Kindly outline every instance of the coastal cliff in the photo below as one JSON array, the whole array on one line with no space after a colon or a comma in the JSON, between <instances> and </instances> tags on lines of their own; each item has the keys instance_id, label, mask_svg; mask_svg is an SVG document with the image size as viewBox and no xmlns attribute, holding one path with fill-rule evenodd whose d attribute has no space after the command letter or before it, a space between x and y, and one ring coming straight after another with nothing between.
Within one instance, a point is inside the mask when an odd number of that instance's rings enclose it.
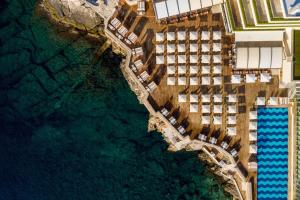
<instances>
[{"instance_id":1,"label":"coastal cliff","mask_svg":"<svg viewBox=\"0 0 300 200\"><path fill-rule=\"evenodd\" d=\"M90 34L96 37L105 37L104 30L105 16L100 16L96 11L86 4L86 2L82 0L78 0L74 1L70 0L43 0L42 6L50 15L55 21L71 26L75 27L81 31L85 31ZM207 156L205 152L201 151L199 153L199 159L202 160L206 167L219 178L220 182L224 188L226 192L230 193L234 199L238 199L238 193L234 185L231 180L226 178L222 175L220 167L219 167ZM143 95L140 91L137 84L132 79L128 73L125 68L125 58L120 66L123 74L129 85L131 89L136 95L142 104ZM163 133L163 135L165 123L150 115L149 120L149 125L148 127L149 131L156 130ZM117 54L121 56L125 56L127 54L118 46L114 42L110 41L113 51ZM171 145L169 147L169 151L177 151L177 149ZM166 137L164 137L167 143L171 144ZM109 42L109 38L104 38L107 39ZM190 148L185 150L191 150Z\"/></svg>"}]
</instances>

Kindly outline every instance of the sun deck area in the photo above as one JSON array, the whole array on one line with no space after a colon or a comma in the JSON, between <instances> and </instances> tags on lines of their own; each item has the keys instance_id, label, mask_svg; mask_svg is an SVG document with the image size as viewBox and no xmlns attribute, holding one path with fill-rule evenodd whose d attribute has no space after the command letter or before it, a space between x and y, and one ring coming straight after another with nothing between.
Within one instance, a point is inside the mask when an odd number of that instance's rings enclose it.
<instances>
[{"instance_id":1,"label":"sun deck area","mask_svg":"<svg viewBox=\"0 0 300 200\"><path fill-rule=\"evenodd\" d=\"M262 106L288 106L288 90L279 88L281 71L269 69L235 69L236 48L234 35L226 33L222 14L217 8L213 9L208 8L193 12L188 14L157 21L152 2L146 2L146 11L142 16L136 13L137 7L120 4L111 18L108 22L108 30L132 51L129 67L143 86L149 93L148 100L155 111L160 113L178 132L183 137L187 137L193 141L200 141L206 145L204 150L211 154L221 166L236 167L241 174L232 173L243 199L248 199L242 183L244 180L251 183L254 190L251 195L256 199L257 173L257 107Z\"/></svg>"}]
</instances>

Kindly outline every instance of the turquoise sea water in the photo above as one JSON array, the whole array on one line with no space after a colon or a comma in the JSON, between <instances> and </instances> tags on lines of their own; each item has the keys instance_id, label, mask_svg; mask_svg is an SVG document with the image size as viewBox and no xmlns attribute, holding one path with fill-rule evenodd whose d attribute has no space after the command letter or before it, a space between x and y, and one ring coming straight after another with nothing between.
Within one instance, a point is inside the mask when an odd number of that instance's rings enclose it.
<instances>
[{"instance_id":1,"label":"turquoise sea water","mask_svg":"<svg viewBox=\"0 0 300 200\"><path fill-rule=\"evenodd\" d=\"M171 153L167 151L167 146L158 132L147 133L147 125L148 113L144 107L139 104L135 96L130 90L118 67L120 59L109 50L99 59L94 59L99 42L88 40L82 35L70 35L65 29L52 26L47 20L35 14L35 0L8 0L1 3L0 34L0 128L0 200L74 200L79 199L92 200L177 199L202 199L223 200L230 199L224 192L221 185L205 168L198 160L196 153Z\"/></svg>"}]
</instances>

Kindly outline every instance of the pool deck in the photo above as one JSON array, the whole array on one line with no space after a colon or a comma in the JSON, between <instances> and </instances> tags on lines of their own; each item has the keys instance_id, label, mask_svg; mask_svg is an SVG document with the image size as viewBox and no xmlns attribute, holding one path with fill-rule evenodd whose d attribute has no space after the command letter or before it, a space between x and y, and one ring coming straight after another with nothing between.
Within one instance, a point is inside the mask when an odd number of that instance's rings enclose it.
<instances>
[{"instance_id":1,"label":"pool deck","mask_svg":"<svg viewBox=\"0 0 300 200\"><path fill-rule=\"evenodd\" d=\"M236 85L225 83L225 78L235 73L226 61L222 63L224 81L221 91L224 98L227 94L227 89L235 92L238 97L237 130L237 135L232 138L229 144L229 149L236 145L240 146L237 158L233 158L229 153L219 147L220 144L226 136L226 127L225 116L221 126L210 124L209 129L208 138L212 136L216 131L220 131L217 144L213 145L197 140L198 134L205 128L200 122L201 112L193 113L189 113L189 105L186 103L179 103L177 98L178 94L184 91L188 94L198 90L200 86L167 86L166 80L168 75L162 68L155 63L155 33L179 30L199 30L204 28L209 30L216 29L222 31L222 49L230 48L234 42L234 36L230 34L226 34L223 22L223 17L219 14L215 14L208 10L199 15L168 24L160 24L156 21L151 1L146 3L146 13L142 16L136 15L136 6L130 6L126 4L120 4L108 22L109 24L113 18L118 18L127 29L129 33L133 32L138 33L138 38L135 44L129 45L115 37L116 31L106 28L106 32L111 39L119 46L128 53L125 67L132 79L139 82L136 77L142 72L147 70L150 76L148 81L157 80L157 88L151 93L147 93L144 84L138 83L137 84L143 94L142 101L150 112L150 113L159 117L172 131L173 136L181 145L186 141L190 144L200 145L202 149L204 146L209 152L218 151L216 158L217 162L221 160L229 160L230 165L226 166L230 168L234 172L233 179L237 186L242 199L247 199L247 192L251 192L254 200L256 197L256 189L252 192L243 190L243 183L253 180L254 188L257 186L257 172L248 170L249 155L249 112L256 107L255 104L257 95L264 96L267 98L272 96L287 97L288 93L287 89L279 89L280 73L272 73L272 81L266 85L258 82L251 84L244 83ZM296 146L294 136L295 119L290 116L295 116L295 106L291 102L288 106L289 112L289 179L294 179L295 169L296 156L294 152ZM177 120L179 122L188 121L187 134L182 137L178 132L158 111L168 103L172 105L172 111L180 110ZM131 55L131 49L139 46L143 47L144 55L140 57L145 65L137 73L133 73L129 67L132 63L138 59ZM289 199L292 199L294 190L293 181L289 180ZM226 106L224 103L222 117L227 115ZM225 53L221 55L223 61L228 59L228 54ZM241 171L246 174L240 175Z\"/></svg>"}]
</instances>

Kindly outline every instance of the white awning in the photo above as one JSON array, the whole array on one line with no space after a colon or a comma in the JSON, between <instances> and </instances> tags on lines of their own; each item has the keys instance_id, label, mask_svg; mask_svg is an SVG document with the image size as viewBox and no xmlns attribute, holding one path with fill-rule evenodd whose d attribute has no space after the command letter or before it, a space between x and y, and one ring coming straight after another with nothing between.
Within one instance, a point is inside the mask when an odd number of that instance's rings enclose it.
<instances>
[{"instance_id":1,"label":"white awning","mask_svg":"<svg viewBox=\"0 0 300 200\"><path fill-rule=\"evenodd\" d=\"M210 78L208 75L207 77L203 77L201 78L202 80L201 84L204 85L210 85Z\"/></svg>"},{"instance_id":2,"label":"white awning","mask_svg":"<svg viewBox=\"0 0 300 200\"><path fill-rule=\"evenodd\" d=\"M193 85L191 86L195 85L199 85L198 81L198 77L190 77L190 85Z\"/></svg>"},{"instance_id":3,"label":"white awning","mask_svg":"<svg viewBox=\"0 0 300 200\"><path fill-rule=\"evenodd\" d=\"M182 53L186 51L185 46L185 44L178 44L177 47L179 53Z\"/></svg>"},{"instance_id":4,"label":"white awning","mask_svg":"<svg viewBox=\"0 0 300 200\"><path fill-rule=\"evenodd\" d=\"M235 136L236 134L236 127L227 127L227 132L229 136Z\"/></svg>"},{"instance_id":5,"label":"white awning","mask_svg":"<svg viewBox=\"0 0 300 200\"><path fill-rule=\"evenodd\" d=\"M164 33L160 32L159 32L157 33L156 34L156 42L160 42L164 41Z\"/></svg>"},{"instance_id":6,"label":"white awning","mask_svg":"<svg viewBox=\"0 0 300 200\"><path fill-rule=\"evenodd\" d=\"M213 55L213 63L221 63L221 55Z\"/></svg>"},{"instance_id":7,"label":"white awning","mask_svg":"<svg viewBox=\"0 0 300 200\"><path fill-rule=\"evenodd\" d=\"M206 63L206 64L210 63L210 56L208 55L202 55L201 63Z\"/></svg>"},{"instance_id":8,"label":"white awning","mask_svg":"<svg viewBox=\"0 0 300 200\"><path fill-rule=\"evenodd\" d=\"M213 43L213 51L216 52L220 52L221 50L221 43Z\"/></svg>"},{"instance_id":9,"label":"white awning","mask_svg":"<svg viewBox=\"0 0 300 200\"><path fill-rule=\"evenodd\" d=\"M264 97L257 97L256 101L256 105L260 106L264 106L266 103L266 98Z\"/></svg>"},{"instance_id":10,"label":"white awning","mask_svg":"<svg viewBox=\"0 0 300 200\"><path fill-rule=\"evenodd\" d=\"M167 77L167 85L175 85L175 77Z\"/></svg>"},{"instance_id":11,"label":"white awning","mask_svg":"<svg viewBox=\"0 0 300 200\"><path fill-rule=\"evenodd\" d=\"M268 101L269 106L270 105L274 105L272 106L277 105L278 105L278 102L279 98L277 97L270 97Z\"/></svg>"},{"instance_id":12,"label":"white awning","mask_svg":"<svg viewBox=\"0 0 300 200\"><path fill-rule=\"evenodd\" d=\"M272 55L271 68L281 68L282 66L283 54L282 50L283 51L282 47L273 47L272 50Z\"/></svg>"},{"instance_id":13,"label":"white awning","mask_svg":"<svg viewBox=\"0 0 300 200\"><path fill-rule=\"evenodd\" d=\"M156 53L159 54L164 53L164 45L163 44L159 44L157 45L156 46Z\"/></svg>"},{"instance_id":14,"label":"white awning","mask_svg":"<svg viewBox=\"0 0 300 200\"><path fill-rule=\"evenodd\" d=\"M241 75L237 74L233 74L235 75L231 75L231 83L234 84L240 84L241 82Z\"/></svg>"},{"instance_id":15,"label":"white awning","mask_svg":"<svg viewBox=\"0 0 300 200\"><path fill-rule=\"evenodd\" d=\"M255 47L252 47L248 49L248 68L258 68L259 66L259 60L260 52L259 48Z\"/></svg>"},{"instance_id":16,"label":"white awning","mask_svg":"<svg viewBox=\"0 0 300 200\"><path fill-rule=\"evenodd\" d=\"M167 53L174 53L175 51L175 44L167 44Z\"/></svg>"},{"instance_id":17,"label":"white awning","mask_svg":"<svg viewBox=\"0 0 300 200\"><path fill-rule=\"evenodd\" d=\"M186 39L186 32L184 31L178 31L177 34L178 40L180 40L181 41ZM175 0L175 1L176 1L177 0Z\"/></svg>"},{"instance_id":18,"label":"white awning","mask_svg":"<svg viewBox=\"0 0 300 200\"><path fill-rule=\"evenodd\" d=\"M197 74L198 72L198 66L196 65L191 65L190 68L190 74Z\"/></svg>"},{"instance_id":19,"label":"white awning","mask_svg":"<svg viewBox=\"0 0 300 200\"><path fill-rule=\"evenodd\" d=\"M207 43L202 43L201 47L201 51L204 52L209 52L210 50L210 45Z\"/></svg>"},{"instance_id":20,"label":"white awning","mask_svg":"<svg viewBox=\"0 0 300 200\"><path fill-rule=\"evenodd\" d=\"M170 64L174 64L175 62L175 55L167 55L167 63Z\"/></svg>"},{"instance_id":21,"label":"white awning","mask_svg":"<svg viewBox=\"0 0 300 200\"><path fill-rule=\"evenodd\" d=\"M193 103L197 103L198 101L198 94L190 94L190 102Z\"/></svg>"},{"instance_id":22,"label":"white awning","mask_svg":"<svg viewBox=\"0 0 300 200\"><path fill-rule=\"evenodd\" d=\"M270 82L271 78L271 76L267 73L261 73L260 76L260 82Z\"/></svg>"},{"instance_id":23,"label":"white awning","mask_svg":"<svg viewBox=\"0 0 300 200\"><path fill-rule=\"evenodd\" d=\"M237 102L237 98L236 94L228 94L228 102L231 103L236 103Z\"/></svg>"},{"instance_id":24,"label":"white awning","mask_svg":"<svg viewBox=\"0 0 300 200\"><path fill-rule=\"evenodd\" d=\"M205 94L201 95L202 104L203 103L210 103L210 95L208 94Z\"/></svg>"},{"instance_id":25,"label":"white awning","mask_svg":"<svg viewBox=\"0 0 300 200\"><path fill-rule=\"evenodd\" d=\"M173 32L167 32L167 39L168 41L172 41L175 40L175 33Z\"/></svg>"},{"instance_id":26,"label":"white awning","mask_svg":"<svg viewBox=\"0 0 300 200\"><path fill-rule=\"evenodd\" d=\"M210 123L210 117L208 116L202 116L202 124L207 125L211 124Z\"/></svg>"},{"instance_id":27,"label":"white awning","mask_svg":"<svg viewBox=\"0 0 300 200\"><path fill-rule=\"evenodd\" d=\"M178 55L178 63L182 64L185 63L186 63L186 55Z\"/></svg>"},{"instance_id":28,"label":"white awning","mask_svg":"<svg viewBox=\"0 0 300 200\"><path fill-rule=\"evenodd\" d=\"M190 55L190 63L197 63L198 61L197 55Z\"/></svg>"},{"instance_id":29,"label":"white awning","mask_svg":"<svg viewBox=\"0 0 300 200\"><path fill-rule=\"evenodd\" d=\"M213 119L213 124L218 125L222 125L222 117L220 116L214 116Z\"/></svg>"},{"instance_id":30,"label":"white awning","mask_svg":"<svg viewBox=\"0 0 300 200\"><path fill-rule=\"evenodd\" d=\"M237 112L237 110L236 105L228 105L227 112L230 114L236 114Z\"/></svg>"},{"instance_id":31,"label":"white awning","mask_svg":"<svg viewBox=\"0 0 300 200\"><path fill-rule=\"evenodd\" d=\"M175 66L167 66L167 74L170 75L175 74L176 70Z\"/></svg>"},{"instance_id":32,"label":"white awning","mask_svg":"<svg viewBox=\"0 0 300 200\"><path fill-rule=\"evenodd\" d=\"M186 77L178 77L178 85L186 85Z\"/></svg>"},{"instance_id":33,"label":"white awning","mask_svg":"<svg viewBox=\"0 0 300 200\"><path fill-rule=\"evenodd\" d=\"M190 52L197 52L198 50L198 44L196 43L190 43Z\"/></svg>"},{"instance_id":34,"label":"white awning","mask_svg":"<svg viewBox=\"0 0 300 200\"><path fill-rule=\"evenodd\" d=\"M179 0L181 1L177 1L178 3L179 11L182 15L182 13L190 12L189 1L187 0Z\"/></svg>"},{"instance_id":35,"label":"white awning","mask_svg":"<svg viewBox=\"0 0 300 200\"><path fill-rule=\"evenodd\" d=\"M257 145L255 144L251 144L249 147L249 152L252 154L256 154L257 152Z\"/></svg>"},{"instance_id":36,"label":"white awning","mask_svg":"<svg viewBox=\"0 0 300 200\"><path fill-rule=\"evenodd\" d=\"M267 42L271 41L275 42L277 41L282 42L283 40L283 31L239 31L235 33L235 41L238 42Z\"/></svg>"},{"instance_id":37,"label":"white awning","mask_svg":"<svg viewBox=\"0 0 300 200\"><path fill-rule=\"evenodd\" d=\"M249 114L249 119L252 120L256 120L257 118L257 112L255 109L254 111L250 111Z\"/></svg>"},{"instance_id":38,"label":"white awning","mask_svg":"<svg viewBox=\"0 0 300 200\"><path fill-rule=\"evenodd\" d=\"M192 40L198 40L198 35L197 31L190 31L189 39Z\"/></svg>"},{"instance_id":39,"label":"white awning","mask_svg":"<svg viewBox=\"0 0 300 200\"><path fill-rule=\"evenodd\" d=\"M213 112L217 114L221 114L222 112L222 105L214 105L213 110Z\"/></svg>"},{"instance_id":40,"label":"white awning","mask_svg":"<svg viewBox=\"0 0 300 200\"><path fill-rule=\"evenodd\" d=\"M221 31L213 31L213 40L221 40Z\"/></svg>"},{"instance_id":41,"label":"white awning","mask_svg":"<svg viewBox=\"0 0 300 200\"><path fill-rule=\"evenodd\" d=\"M209 114L210 114L210 105L202 105L202 113Z\"/></svg>"},{"instance_id":42,"label":"white awning","mask_svg":"<svg viewBox=\"0 0 300 200\"><path fill-rule=\"evenodd\" d=\"M256 131L257 129L257 122L251 121L249 123L249 130L251 130Z\"/></svg>"},{"instance_id":43,"label":"white awning","mask_svg":"<svg viewBox=\"0 0 300 200\"><path fill-rule=\"evenodd\" d=\"M208 66L202 66L201 74L210 74L210 66L206 65Z\"/></svg>"},{"instance_id":44,"label":"white awning","mask_svg":"<svg viewBox=\"0 0 300 200\"><path fill-rule=\"evenodd\" d=\"M246 74L246 83L255 83L256 81L256 75L254 74Z\"/></svg>"},{"instance_id":45,"label":"white awning","mask_svg":"<svg viewBox=\"0 0 300 200\"><path fill-rule=\"evenodd\" d=\"M165 1L160 1L162 2L157 2L155 3L155 7L157 19L161 19L166 18L170 15L168 15L167 7Z\"/></svg>"},{"instance_id":46,"label":"white awning","mask_svg":"<svg viewBox=\"0 0 300 200\"><path fill-rule=\"evenodd\" d=\"M248 58L248 48L237 48L237 57L236 68L240 69L244 69L242 68L246 69L247 68Z\"/></svg>"},{"instance_id":47,"label":"white awning","mask_svg":"<svg viewBox=\"0 0 300 200\"><path fill-rule=\"evenodd\" d=\"M232 125L236 125L236 116L235 115L233 116L227 116L227 124Z\"/></svg>"},{"instance_id":48,"label":"white awning","mask_svg":"<svg viewBox=\"0 0 300 200\"><path fill-rule=\"evenodd\" d=\"M222 77L220 76L216 77L213 77L213 84L216 85L222 85Z\"/></svg>"},{"instance_id":49,"label":"white awning","mask_svg":"<svg viewBox=\"0 0 300 200\"><path fill-rule=\"evenodd\" d=\"M259 68L270 68L271 64L271 48L267 47L264 47L260 48L260 63Z\"/></svg>"},{"instance_id":50,"label":"white awning","mask_svg":"<svg viewBox=\"0 0 300 200\"><path fill-rule=\"evenodd\" d=\"M178 101L179 103L183 103L187 101L187 95L185 94L178 94Z\"/></svg>"},{"instance_id":51,"label":"white awning","mask_svg":"<svg viewBox=\"0 0 300 200\"><path fill-rule=\"evenodd\" d=\"M217 65L213 67L213 74L221 74L222 72L222 66L221 65Z\"/></svg>"},{"instance_id":52,"label":"white awning","mask_svg":"<svg viewBox=\"0 0 300 200\"><path fill-rule=\"evenodd\" d=\"M164 57L162 56L156 56L156 64L164 64Z\"/></svg>"},{"instance_id":53,"label":"white awning","mask_svg":"<svg viewBox=\"0 0 300 200\"><path fill-rule=\"evenodd\" d=\"M184 65L179 65L178 68L178 74L186 74L186 66Z\"/></svg>"},{"instance_id":54,"label":"white awning","mask_svg":"<svg viewBox=\"0 0 300 200\"><path fill-rule=\"evenodd\" d=\"M194 103L190 104L190 111L191 113L195 113L198 112L198 104Z\"/></svg>"},{"instance_id":55,"label":"white awning","mask_svg":"<svg viewBox=\"0 0 300 200\"><path fill-rule=\"evenodd\" d=\"M201 40L209 40L210 38L210 32L208 31L202 31L201 34Z\"/></svg>"},{"instance_id":56,"label":"white awning","mask_svg":"<svg viewBox=\"0 0 300 200\"><path fill-rule=\"evenodd\" d=\"M249 141L257 141L257 132L255 131L250 131L249 134Z\"/></svg>"},{"instance_id":57,"label":"white awning","mask_svg":"<svg viewBox=\"0 0 300 200\"><path fill-rule=\"evenodd\" d=\"M190 0L191 11L192 10L197 10L202 8L201 5L201 0Z\"/></svg>"},{"instance_id":58,"label":"white awning","mask_svg":"<svg viewBox=\"0 0 300 200\"><path fill-rule=\"evenodd\" d=\"M167 7L169 16L178 15L179 13L177 2L177 0L166 0Z\"/></svg>"},{"instance_id":59,"label":"white awning","mask_svg":"<svg viewBox=\"0 0 300 200\"><path fill-rule=\"evenodd\" d=\"M201 0L202 6L202 8L206 8L212 6L213 5L211 0Z\"/></svg>"},{"instance_id":60,"label":"white awning","mask_svg":"<svg viewBox=\"0 0 300 200\"><path fill-rule=\"evenodd\" d=\"M213 97L215 103L222 103L222 94L215 94Z\"/></svg>"}]
</instances>

